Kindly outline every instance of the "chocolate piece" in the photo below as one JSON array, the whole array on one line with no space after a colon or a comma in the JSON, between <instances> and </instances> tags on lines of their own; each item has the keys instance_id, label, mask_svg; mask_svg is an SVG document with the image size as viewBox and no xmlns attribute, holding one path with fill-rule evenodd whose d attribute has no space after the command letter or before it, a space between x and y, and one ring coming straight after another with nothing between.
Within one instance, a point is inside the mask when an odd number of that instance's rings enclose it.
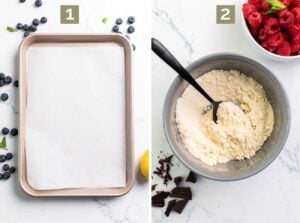
<instances>
[{"instance_id":1,"label":"chocolate piece","mask_svg":"<svg viewBox=\"0 0 300 223\"><path fill-rule=\"evenodd\" d=\"M187 199L185 199L177 201L175 205L174 205L172 210L176 211L177 213L181 214L186 205L188 201Z\"/></svg>"},{"instance_id":2,"label":"chocolate piece","mask_svg":"<svg viewBox=\"0 0 300 223\"><path fill-rule=\"evenodd\" d=\"M159 191L156 195L152 196L152 206L157 207L164 207L165 205L165 200L169 195L171 193L162 191L160 193Z\"/></svg>"},{"instance_id":3,"label":"chocolate piece","mask_svg":"<svg viewBox=\"0 0 300 223\"><path fill-rule=\"evenodd\" d=\"M157 185L158 184L154 184L153 186L152 184L151 191L154 191Z\"/></svg>"},{"instance_id":4,"label":"chocolate piece","mask_svg":"<svg viewBox=\"0 0 300 223\"><path fill-rule=\"evenodd\" d=\"M182 178L183 177L179 176L174 178L174 183L177 185L175 186L179 186L180 182L181 184Z\"/></svg>"},{"instance_id":5,"label":"chocolate piece","mask_svg":"<svg viewBox=\"0 0 300 223\"><path fill-rule=\"evenodd\" d=\"M173 200L170 200L168 203L167 210L166 208L165 214L168 218L169 215L176 203L176 199Z\"/></svg>"},{"instance_id":6,"label":"chocolate piece","mask_svg":"<svg viewBox=\"0 0 300 223\"><path fill-rule=\"evenodd\" d=\"M170 197L174 197L181 198L185 199L192 200L192 193L190 188L188 187L176 187L171 191L170 196Z\"/></svg>"},{"instance_id":7,"label":"chocolate piece","mask_svg":"<svg viewBox=\"0 0 300 223\"><path fill-rule=\"evenodd\" d=\"M169 181L173 180L172 179L172 176L170 174L170 169L171 165L174 165L171 163L173 156L173 155L166 157L159 160L159 165L160 166L156 167L155 171L152 172L157 175L161 178L163 179L165 185L167 185Z\"/></svg>"},{"instance_id":8,"label":"chocolate piece","mask_svg":"<svg viewBox=\"0 0 300 223\"><path fill-rule=\"evenodd\" d=\"M196 174L194 172L190 171L188 176L186 180L186 182L189 182L196 183L197 178L196 180Z\"/></svg>"}]
</instances>

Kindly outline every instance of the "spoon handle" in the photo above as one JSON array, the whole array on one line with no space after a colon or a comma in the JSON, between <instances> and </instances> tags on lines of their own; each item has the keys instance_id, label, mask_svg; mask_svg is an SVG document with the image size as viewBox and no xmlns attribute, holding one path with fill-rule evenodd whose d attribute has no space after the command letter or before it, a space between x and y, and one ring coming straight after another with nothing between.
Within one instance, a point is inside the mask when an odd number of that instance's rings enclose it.
<instances>
[{"instance_id":1,"label":"spoon handle","mask_svg":"<svg viewBox=\"0 0 300 223\"><path fill-rule=\"evenodd\" d=\"M171 67L185 80L189 83L195 88L206 98L212 103L214 104L214 101L203 89L195 80L190 74L177 60L170 52L161 42L154 38L152 38L152 51L164 61Z\"/></svg>"}]
</instances>

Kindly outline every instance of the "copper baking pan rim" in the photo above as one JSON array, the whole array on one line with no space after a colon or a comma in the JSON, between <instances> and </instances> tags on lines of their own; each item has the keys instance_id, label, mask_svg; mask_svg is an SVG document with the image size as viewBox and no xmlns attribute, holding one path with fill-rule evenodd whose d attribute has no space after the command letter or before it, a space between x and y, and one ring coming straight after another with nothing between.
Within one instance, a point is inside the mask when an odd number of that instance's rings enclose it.
<instances>
[{"instance_id":1,"label":"copper baking pan rim","mask_svg":"<svg viewBox=\"0 0 300 223\"><path fill-rule=\"evenodd\" d=\"M135 183L134 156L134 142L133 107L133 72L132 47L129 41L124 36L117 34L83 34L79 33L65 34L52 34L44 33L42 34L34 34L23 40L20 46L19 51L19 106L20 110L19 123L19 130L20 130L18 147L19 157L18 163L19 167L19 183L24 192L33 197L112 197L124 195L129 192ZM43 44L51 44L55 43L59 44L74 43L78 44L79 43L102 43L104 42L111 42L116 43L124 47L125 59L125 85L126 107L126 183L125 187L86 188L70 188L50 190L36 190L30 186L27 180L25 145L25 123L26 111L27 89L27 51L29 47L36 43Z\"/></svg>"}]
</instances>

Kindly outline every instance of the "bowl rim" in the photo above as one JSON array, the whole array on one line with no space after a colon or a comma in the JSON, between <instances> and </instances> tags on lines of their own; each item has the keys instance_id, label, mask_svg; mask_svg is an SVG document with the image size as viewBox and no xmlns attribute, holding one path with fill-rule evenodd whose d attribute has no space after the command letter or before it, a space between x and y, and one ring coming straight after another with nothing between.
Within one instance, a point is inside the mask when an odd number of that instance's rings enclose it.
<instances>
[{"instance_id":1,"label":"bowl rim","mask_svg":"<svg viewBox=\"0 0 300 223\"><path fill-rule=\"evenodd\" d=\"M268 55L268 56L281 61L287 61L285 62L291 61L300 60L300 55L288 56L283 56L270 52L261 46L254 38L251 33L249 29L245 18L242 10L240 10L242 21L242 25L247 33L248 39L250 39L251 42L264 53Z\"/></svg>"},{"instance_id":2,"label":"bowl rim","mask_svg":"<svg viewBox=\"0 0 300 223\"><path fill-rule=\"evenodd\" d=\"M208 174L202 172L189 165L188 161L181 157L177 151L176 146L178 145L173 145L170 134L167 129L167 110L168 103L172 97L173 90L178 83L184 80L177 76L169 87L167 93L165 97L163 108L163 126L165 135L167 139L169 145L176 156L187 168L204 177L212 180L228 182L232 181L236 181L245 179L255 175L259 173L269 166L278 156L282 150L287 140L289 135L291 122L291 117L290 104L285 90L280 82L274 74L262 64L248 57L234 53L220 52L207 55L196 60L189 64L186 68L189 72L196 69L201 64L211 60L224 57L229 58L243 59L269 72L271 78L277 83L282 92L282 96L284 99L287 113L286 115L287 119L285 127L285 133L282 140L279 145L277 149L267 161L258 168L253 170L247 174L241 177L220 177L212 176Z\"/></svg>"}]
</instances>

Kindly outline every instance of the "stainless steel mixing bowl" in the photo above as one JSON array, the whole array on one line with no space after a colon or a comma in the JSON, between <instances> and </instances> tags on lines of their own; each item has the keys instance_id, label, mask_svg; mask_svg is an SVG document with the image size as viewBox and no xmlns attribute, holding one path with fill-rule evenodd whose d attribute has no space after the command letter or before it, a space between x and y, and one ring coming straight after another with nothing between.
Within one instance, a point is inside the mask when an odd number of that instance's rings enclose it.
<instances>
[{"instance_id":1,"label":"stainless steel mixing bowl","mask_svg":"<svg viewBox=\"0 0 300 223\"><path fill-rule=\"evenodd\" d=\"M239 180L253 175L259 172L269 165L278 155L282 149L286 141L289 132L290 124L290 110L288 100L283 88L279 82L269 70L257 62L253 60L243 56L232 54L220 54L212 55L199 59L186 68L196 78L212 70L218 69L227 70L237 70L251 77L262 85L273 108L274 112L274 128L272 133L262 147L254 156L249 159L238 161L231 161L227 163L214 166L209 166L200 160L196 158L185 148L175 122L175 114L176 102L188 85L188 83L179 77L176 78L169 89L166 97L163 112L163 117L165 133L168 141L176 156L189 168L195 172L208 178L225 181Z\"/></svg>"}]
</instances>

